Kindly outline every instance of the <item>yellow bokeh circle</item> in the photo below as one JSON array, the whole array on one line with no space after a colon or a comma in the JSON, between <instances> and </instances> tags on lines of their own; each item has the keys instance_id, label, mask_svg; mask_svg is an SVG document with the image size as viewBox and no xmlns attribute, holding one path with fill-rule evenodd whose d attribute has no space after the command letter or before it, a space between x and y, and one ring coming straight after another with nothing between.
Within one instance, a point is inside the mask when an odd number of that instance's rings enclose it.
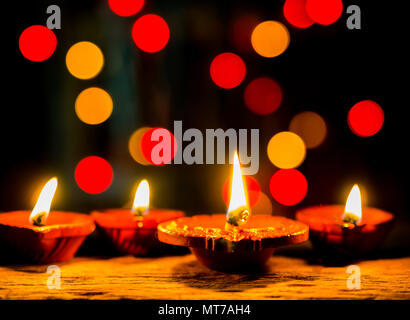
<instances>
[{"instance_id":1,"label":"yellow bokeh circle","mask_svg":"<svg viewBox=\"0 0 410 320\"><path fill-rule=\"evenodd\" d=\"M130 137L128 144L129 154L130 152L131 157L138 163L144 165L150 165L151 163L147 161L142 153L141 146L141 141L143 136L147 131L151 129L150 127L142 127L133 132L133 133Z\"/></svg>"},{"instance_id":2,"label":"yellow bokeh circle","mask_svg":"<svg viewBox=\"0 0 410 320\"><path fill-rule=\"evenodd\" d=\"M306 153L306 148L304 143L302 139L296 134L292 132L287 131L283 131L273 136L270 140L268 144L267 150L268 156L271 162L277 167L283 169L288 169L297 167L304 161Z\"/></svg>"},{"instance_id":3,"label":"yellow bokeh circle","mask_svg":"<svg viewBox=\"0 0 410 320\"><path fill-rule=\"evenodd\" d=\"M88 124L92 125L96 125L101 123L107 120L110 116L113 110L113 102L111 96L104 90L100 88L95 87L91 87L84 90L79 94L76 100L75 105L75 111L80 120Z\"/></svg>"},{"instance_id":4,"label":"yellow bokeh circle","mask_svg":"<svg viewBox=\"0 0 410 320\"><path fill-rule=\"evenodd\" d=\"M69 72L74 76L80 79L90 79L96 76L101 70L104 64L104 57L102 52L98 46L91 42L87 41L83 41L75 44L68 50L66 57L66 65Z\"/></svg>"},{"instance_id":5,"label":"yellow bokeh circle","mask_svg":"<svg viewBox=\"0 0 410 320\"><path fill-rule=\"evenodd\" d=\"M290 123L289 130L299 135L304 141L307 148L309 149L317 147L323 142L327 134L327 128L325 120L318 114L310 111L305 111L307 112L302 112L293 117Z\"/></svg>"},{"instance_id":6,"label":"yellow bokeh circle","mask_svg":"<svg viewBox=\"0 0 410 320\"><path fill-rule=\"evenodd\" d=\"M275 57L281 54L286 50L289 45L290 41L290 35L288 30L285 25L279 22L275 21L266 21L257 25L254 29L251 36L251 40L252 46L256 52L260 55L264 57L270 58Z\"/></svg>"}]
</instances>

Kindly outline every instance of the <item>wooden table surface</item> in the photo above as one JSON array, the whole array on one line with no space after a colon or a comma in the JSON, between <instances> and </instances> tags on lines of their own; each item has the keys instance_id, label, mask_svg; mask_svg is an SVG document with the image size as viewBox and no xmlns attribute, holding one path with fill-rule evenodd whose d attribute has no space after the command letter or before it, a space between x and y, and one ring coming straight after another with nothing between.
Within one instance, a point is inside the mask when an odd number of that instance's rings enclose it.
<instances>
[{"instance_id":1,"label":"wooden table surface","mask_svg":"<svg viewBox=\"0 0 410 320\"><path fill-rule=\"evenodd\" d=\"M129 256L105 258L94 258L78 257L69 262L58 264L61 271L61 289L49 289L46 284L48 279L47 266L0 266L0 299L183 299L226 299L230 300L241 299L410 299L410 257L364 261L357 263L361 271L361 290L351 290L347 289L346 280L351 274L346 273L346 267L328 267L318 264L310 264L303 258L273 255L268 264L268 271L262 274L226 274L210 270L200 265L192 255L152 258L140 258Z\"/></svg>"}]
</instances>

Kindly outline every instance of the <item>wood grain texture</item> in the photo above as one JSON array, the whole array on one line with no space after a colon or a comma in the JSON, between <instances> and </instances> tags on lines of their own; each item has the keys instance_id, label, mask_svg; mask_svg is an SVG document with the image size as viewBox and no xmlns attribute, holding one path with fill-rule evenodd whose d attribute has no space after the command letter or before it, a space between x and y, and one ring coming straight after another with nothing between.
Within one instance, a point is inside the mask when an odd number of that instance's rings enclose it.
<instances>
[{"instance_id":1,"label":"wood grain texture","mask_svg":"<svg viewBox=\"0 0 410 320\"><path fill-rule=\"evenodd\" d=\"M262 274L226 274L210 270L200 265L192 255L152 258L138 258L130 256L109 258L90 258L78 257L67 263L58 264L61 270L61 289L49 290L46 284L49 276L46 272L48 266L0 266L0 299L181 299L362 299L410 299L410 257L390 259L364 261L357 264L361 267L361 290L348 290L346 284L347 275L345 267L327 267L320 265L308 264L305 260L293 257L273 256L269 261L267 271Z\"/></svg>"}]
</instances>

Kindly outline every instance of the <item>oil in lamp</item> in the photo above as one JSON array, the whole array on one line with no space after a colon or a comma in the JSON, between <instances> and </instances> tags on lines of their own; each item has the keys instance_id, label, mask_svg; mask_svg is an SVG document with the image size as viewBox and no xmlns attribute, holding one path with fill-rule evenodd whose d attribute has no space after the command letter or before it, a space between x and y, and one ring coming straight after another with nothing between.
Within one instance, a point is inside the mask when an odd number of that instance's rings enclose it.
<instances>
[{"instance_id":1,"label":"oil in lamp","mask_svg":"<svg viewBox=\"0 0 410 320\"><path fill-rule=\"evenodd\" d=\"M39 196L37 203L32 211L15 211L0 214L0 246L2 249L2 254L0 260L5 263L33 263L44 264L69 260L73 257L86 238L95 228L93 221L88 215L69 212L55 211L50 212L50 208L53 197L57 188L57 178L52 178L44 186Z\"/></svg>"},{"instance_id":2,"label":"oil in lamp","mask_svg":"<svg viewBox=\"0 0 410 320\"><path fill-rule=\"evenodd\" d=\"M189 217L185 217L175 220L162 223L158 226L158 237L160 241L170 244L189 247L192 252L202 264L212 269L229 272L238 271L260 270L270 258L276 247L304 242L308 239L308 228L306 224L281 217L276 217L269 215L252 215L248 203L238 157L236 152L234 156L230 201L228 209L226 214L200 215Z\"/></svg>"},{"instance_id":3,"label":"oil in lamp","mask_svg":"<svg viewBox=\"0 0 410 320\"><path fill-rule=\"evenodd\" d=\"M392 227L394 218L393 214L376 208L368 207L362 208L361 195L358 185L354 185L347 199L345 207L341 205L327 205L311 207L300 210L296 214L296 219L309 225L310 233L310 239L313 245L322 256L331 260L337 260L349 258L357 258L363 255L373 252L380 247Z\"/></svg>"},{"instance_id":4,"label":"oil in lamp","mask_svg":"<svg viewBox=\"0 0 410 320\"><path fill-rule=\"evenodd\" d=\"M157 227L159 223L184 216L184 212L180 211L164 209L155 209L149 208L149 185L147 180L142 180L137 189L131 209L108 209L101 211L94 211L92 215L96 223L99 234L114 247L116 251L127 254L140 255L145 255L158 253L169 247L161 243L157 239Z\"/></svg>"}]
</instances>

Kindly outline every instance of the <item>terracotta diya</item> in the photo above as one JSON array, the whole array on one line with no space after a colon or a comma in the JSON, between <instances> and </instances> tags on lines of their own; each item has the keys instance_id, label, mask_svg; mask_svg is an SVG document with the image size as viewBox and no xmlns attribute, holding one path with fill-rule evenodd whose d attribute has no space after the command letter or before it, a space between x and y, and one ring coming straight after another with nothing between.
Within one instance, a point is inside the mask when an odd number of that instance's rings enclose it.
<instances>
[{"instance_id":1,"label":"terracotta diya","mask_svg":"<svg viewBox=\"0 0 410 320\"><path fill-rule=\"evenodd\" d=\"M28 211L17 211L4 213L0 214L0 246L2 251L0 259L2 263L30 263L45 264L65 261L72 258L86 238L95 228L93 221L88 215L69 212L55 211L50 211L51 202L57 187L57 179L52 177L43 188L36 204L32 212Z\"/></svg>"},{"instance_id":2,"label":"terracotta diya","mask_svg":"<svg viewBox=\"0 0 410 320\"><path fill-rule=\"evenodd\" d=\"M200 262L209 268L222 271L236 271L256 269L261 269L277 247L304 242L308 239L308 228L306 224L281 217L276 217L268 215L258 215L252 216L247 205L244 183L241 173L238 155L235 153L234 159L230 201L227 214L203 215L182 218L172 221L161 223L158 227L158 237L160 241L170 244L189 247Z\"/></svg>"},{"instance_id":3,"label":"terracotta diya","mask_svg":"<svg viewBox=\"0 0 410 320\"><path fill-rule=\"evenodd\" d=\"M326 205L306 208L297 212L296 219L309 225L310 233L310 239L315 247L322 256L339 259L343 259L347 257L355 258L372 252L380 247L393 225L394 215L390 213L376 208L364 207L362 210L360 188L356 185L354 185L347 200L345 208L341 205Z\"/></svg>"},{"instance_id":4,"label":"terracotta diya","mask_svg":"<svg viewBox=\"0 0 410 320\"><path fill-rule=\"evenodd\" d=\"M161 209L153 209L149 208L149 185L147 180L143 180L139 185L135 194L132 209L108 209L101 211L94 211L92 215L97 226L97 229L104 239L110 243L116 250L122 253L137 255L145 255L158 253L170 246L168 246L159 242L157 238L157 227L159 223L170 220L183 217L185 212L175 210Z\"/></svg>"}]
</instances>

